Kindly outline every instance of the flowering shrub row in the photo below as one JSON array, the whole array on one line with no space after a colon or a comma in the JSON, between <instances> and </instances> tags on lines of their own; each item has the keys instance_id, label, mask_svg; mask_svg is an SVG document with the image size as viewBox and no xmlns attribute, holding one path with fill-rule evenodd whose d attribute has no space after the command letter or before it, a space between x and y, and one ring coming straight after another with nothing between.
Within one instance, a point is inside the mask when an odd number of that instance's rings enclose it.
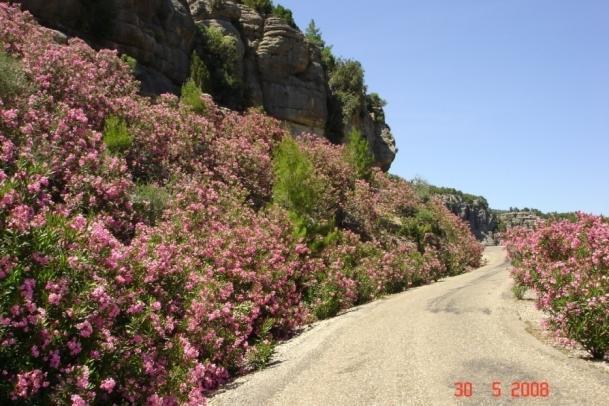
<instances>
[{"instance_id":1,"label":"flowering shrub row","mask_svg":"<svg viewBox=\"0 0 609 406\"><path fill-rule=\"evenodd\" d=\"M566 220L542 223L534 230L516 228L508 231L505 240L514 267L512 272L517 284L534 289L538 296L537 303L539 308L549 313L548 326L564 344L579 343L596 358L603 358L609 351L609 224L602 217L580 214L577 221L573 222Z\"/></svg>"},{"instance_id":2,"label":"flowering shrub row","mask_svg":"<svg viewBox=\"0 0 609 406\"><path fill-rule=\"evenodd\" d=\"M52 33L36 24L30 15L2 2L0 6L0 54L20 84L0 87L0 403L55 404L204 404L206 393L231 376L265 364L275 340L289 336L299 325L383 295L464 271L479 264L481 249L464 224L437 202L420 200L407 182L373 170L367 180L359 180L345 157L344 148L311 136L298 140L296 148L311 160L310 174L324 188L315 207L322 207L325 226L304 237L297 234L293 214L272 199L279 182L273 169L273 158L285 135L279 122L253 110L245 114L223 111L203 96L204 114L199 114L170 94L152 100L139 96L129 67L112 51L95 51L77 38L64 45L54 43Z\"/></svg>"}]
</instances>

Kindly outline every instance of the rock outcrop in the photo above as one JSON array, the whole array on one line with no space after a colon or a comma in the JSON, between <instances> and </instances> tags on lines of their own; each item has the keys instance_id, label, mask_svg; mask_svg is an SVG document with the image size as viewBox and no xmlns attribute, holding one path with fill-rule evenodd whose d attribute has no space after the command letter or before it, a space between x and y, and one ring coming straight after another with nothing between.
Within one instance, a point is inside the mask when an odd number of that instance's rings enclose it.
<instances>
[{"instance_id":1,"label":"rock outcrop","mask_svg":"<svg viewBox=\"0 0 609 406\"><path fill-rule=\"evenodd\" d=\"M22 5L44 24L68 35L82 37L95 47L115 49L138 60L136 75L142 83L142 93L151 95L167 92L177 93L182 83L188 78L192 51L204 52L202 35L198 26L213 26L225 36L234 37L236 61L232 68L243 87L245 106L261 106L272 116L284 121L293 133L311 132L323 136L328 122L329 89L327 76L322 65L320 51L306 40L304 34L281 19L273 16L263 16L251 8L232 0L21 0ZM383 120L376 120L373 113L364 110L353 126L361 130L368 141L379 167L387 171L397 152L391 131Z\"/></svg>"},{"instance_id":2,"label":"rock outcrop","mask_svg":"<svg viewBox=\"0 0 609 406\"><path fill-rule=\"evenodd\" d=\"M452 212L463 220L469 223L472 232L478 240L482 242L486 245L497 245L497 239L498 219L486 202L480 199L475 199L470 202L465 200L460 196L449 194L441 196L444 203Z\"/></svg>"},{"instance_id":3,"label":"rock outcrop","mask_svg":"<svg viewBox=\"0 0 609 406\"><path fill-rule=\"evenodd\" d=\"M501 225L501 228L506 230L510 228L517 227L523 227L531 229L540 221L543 219L534 213L529 211L514 211L512 212L504 212L498 214L498 218Z\"/></svg>"},{"instance_id":4,"label":"rock outcrop","mask_svg":"<svg viewBox=\"0 0 609 406\"><path fill-rule=\"evenodd\" d=\"M289 25L280 18L272 17L264 18L249 7L229 1L224 1L215 6L213 1L205 0L190 1L191 11L195 22L206 26L221 27L223 34L233 36L236 40L238 48L243 48L241 78L246 87L248 97L247 104L254 106L261 105L271 115L287 122L294 132L314 132L323 136L327 115L326 79L319 55L305 39L303 33Z\"/></svg>"},{"instance_id":5,"label":"rock outcrop","mask_svg":"<svg viewBox=\"0 0 609 406\"><path fill-rule=\"evenodd\" d=\"M28 10L44 24L70 35L82 37L96 47L116 49L120 52L134 57L138 62L137 77L141 80L144 93L155 94L166 92L176 92L189 74L190 56L197 30L185 0L106 0L102 1L86 0L21 0L23 7Z\"/></svg>"}]
</instances>

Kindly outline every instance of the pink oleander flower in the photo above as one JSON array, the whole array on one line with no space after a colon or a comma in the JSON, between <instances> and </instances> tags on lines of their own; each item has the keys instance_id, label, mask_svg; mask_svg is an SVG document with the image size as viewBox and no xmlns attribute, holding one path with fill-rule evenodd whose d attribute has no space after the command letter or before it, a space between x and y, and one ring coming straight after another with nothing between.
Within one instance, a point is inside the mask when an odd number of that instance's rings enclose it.
<instances>
[{"instance_id":1,"label":"pink oleander flower","mask_svg":"<svg viewBox=\"0 0 609 406\"><path fill-rule=\"evenodd\" d=\"M71 402L72 402L72 406L86 406L87 404L87 402L79 395L75 394L70 396Z\"/></svg>"},{"instance_id":2,"label":"pink oleander flower","mask_svg":"<svg viewBox=\"0 0 609 406\"><path fill-rule=\"evenodd\" d=\"M101 382L100 387L100 388L108 393L112 393L113 389L114 390L116 383L114 379L112 378L107 378Z\"/></svg>"},{"instance_id":3,"label":"pink oleander flower","mask_svg":"<svg viewBox=\"0 0 609 406\"><path fill-rule=\"evenodd\" d=\"M93 331L93 328L89 321L84 321L84 322L77 324L76 327L79 331L80 336L86 338L90 337Z\"/></svg>"}]
</instances>

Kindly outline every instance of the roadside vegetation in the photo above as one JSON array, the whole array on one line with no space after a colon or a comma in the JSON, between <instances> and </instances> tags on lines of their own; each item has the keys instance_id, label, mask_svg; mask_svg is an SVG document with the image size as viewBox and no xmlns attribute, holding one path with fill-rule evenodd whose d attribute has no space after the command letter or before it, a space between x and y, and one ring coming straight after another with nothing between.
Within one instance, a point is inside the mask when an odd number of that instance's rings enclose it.
<instances>
[{"instance_id":1,"label":"roadside vegetation","mask_svg":"<svg viewBox=\"0 0 609 406\"><path fill-rule=\"evenodd\" d=\"M279 122L254 110L241 113L221 109L199 91L206 76L194 66L193 75L181 98L165 94L153 100L139 96L131 67L113 51L96 51L76 38L66 46L55 43L50 33L13 5L0 3L0 186L0 404L203 404L207 393L232 376L265 366L272 354L275 341L288 337L302 324L333 315L356 304L478 267L482 250L465 225L434 198L421 199L409 183L371 167L366 141L355 132L348 144L337 146L313 136L291 139Z\"/></svg>"},{"instance_id":2,"label":"roadside vegetation","mask_svg":"<svg viewBox=\"0 0 609 406\"><path fill-rule=\"evenodd\" d=\"M603 359L609 352L609 225L606 219L598 216L579 214L576 221L552 219L541 224L535 229L513 228L506 233L504 240L514 267L512 273L517 287L515 292L516 296L528 288L537 292L537 306L547 314L547 327L563 345L580 345L596 359Z\"/></svg>"}]
</instances>

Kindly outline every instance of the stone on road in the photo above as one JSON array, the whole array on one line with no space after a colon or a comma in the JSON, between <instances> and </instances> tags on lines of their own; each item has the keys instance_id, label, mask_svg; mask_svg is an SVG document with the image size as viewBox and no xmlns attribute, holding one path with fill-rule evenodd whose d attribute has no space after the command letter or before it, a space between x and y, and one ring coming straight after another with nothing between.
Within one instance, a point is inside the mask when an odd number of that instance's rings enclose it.
<instances>
[{"instance_id":1,"label":"stone on road","mask_svg":"<svg viewBox=\"0 0 609 406\"><path fill-rule=\"evenodd\" d=\"M504 250L500 247L491 247L486 250L487 265L472 272L398 294L352 310L338 317L318 323L301 335L279 346L274 363L265 370L242 377L225 387L211 399L211 405L417 405L486 404L609 405L609 375L584 360L570 358L560 351L539 341L526 331L514 308L509 267ZM550 395L546 398L511 398L512 382L547 382ZM471 382L473 392L470 398L455 396L455 382ZM501 396L493 397L492 382L499 382L502 390Z\"/></svg>"}]
</instances>

